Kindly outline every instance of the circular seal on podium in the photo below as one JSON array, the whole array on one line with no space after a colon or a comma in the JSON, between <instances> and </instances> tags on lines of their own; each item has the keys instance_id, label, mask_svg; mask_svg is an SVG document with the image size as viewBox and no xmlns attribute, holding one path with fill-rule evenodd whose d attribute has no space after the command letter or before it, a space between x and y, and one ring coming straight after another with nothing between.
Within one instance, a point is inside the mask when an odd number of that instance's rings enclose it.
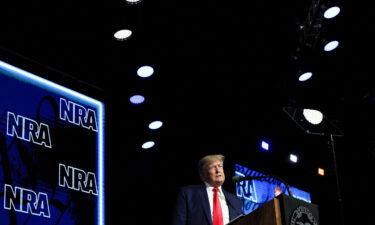
<instances>
[{"instance_id":1,"label":"circular seal on podium","mask_svg":"<svg viewBox=\"0 0 375 225\"><path fill-rule=\"evenodd\" d=\"M293 212L290 221L290 225L318 225L317 221L314 216L307 207L302 206L298 206Z\"/></svg>"}]
</instances>

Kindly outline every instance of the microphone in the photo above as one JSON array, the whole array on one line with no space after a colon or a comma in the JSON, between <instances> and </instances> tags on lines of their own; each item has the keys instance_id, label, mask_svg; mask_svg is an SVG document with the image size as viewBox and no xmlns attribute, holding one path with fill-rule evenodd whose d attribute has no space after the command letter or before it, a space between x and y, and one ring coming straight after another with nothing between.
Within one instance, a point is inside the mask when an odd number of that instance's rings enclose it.
<instances>
[{"instance_id":1,"label":"microphone","mask_svg":"<svg viewBox=\"0 0 375 225\"><path fill-rule=\"evenodd\" d=\"M265 175L263 176L249 176L245 177L235 176L232 177L232 182L237 183L235 182L240 182L246 180L260 180L264 178L274 178L280 181L285 184L286 188L288 192L291 197L294 197L291 191L289 184L277 176L271 175Z\"/></svg>"}]
</instances>

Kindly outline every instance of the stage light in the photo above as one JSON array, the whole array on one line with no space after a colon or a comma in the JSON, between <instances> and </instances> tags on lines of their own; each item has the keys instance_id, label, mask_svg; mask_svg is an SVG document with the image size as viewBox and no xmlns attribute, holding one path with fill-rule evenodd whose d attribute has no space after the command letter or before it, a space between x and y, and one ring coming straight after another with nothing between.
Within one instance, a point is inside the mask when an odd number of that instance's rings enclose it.
<instances>
[{"instance_id":1,"label":"stage light","mask_svg":"<svg viewBox=\"0 0 375 225\"><path fill-rule=\"evenodd\" d=\"M311 109L303 109L303 114L306 120L312 124L316 125L321 123L323 119L323 115L320 111Z\"/></svg>"},{"instance_id":2,"label":"stage light","mask_svg":"<svg viewBox=\"0 0 375 225\"><path fill-rule=\"evenodd\" d=\"M333 164L334 168L334 173L336 181L337 192L338 194L339 203L341 203L341 195L337 165L335 148L334 137L344 137L344 132L339 128L325 116L320 112L316 110L315 114L317 114L322 118L313 123L318 123L321 119L321 123L317 125L312 124L311 121L307 121L307 114L308 110L297 107L286 106L282 108L292 120L302 129L308 134L324 136L327 142L332 153Z\"/></svg>"},{"instance_id":3,"label":"stage light","mask_svg":"<svg viewBox=\"0 0 375 225\"><path fill-rule=\"evenodd\" d=\"M291 162L296 163L297 163L298 159L298 157L296 155L292 154L291 153L289 158Z\"/></svg>"},{"instance_id":4,"label":"stage light","mask_svg":"<svg viewBox=\"0 0 375 225\"><path fill-rule=\"evenodd\" d=\"M140 95L134 95L130 97L130 102L133 104L142 104L145 100L144 96Z\"/></svg>"},{"instance_id":5,"label":"stage light","mask_svg":"<svg viewBox=\"0 0 375 225\"><path fill-rule=\"evenodd\" d=\"M323 18L330 19L336 17L340 12L340 8L338 6L334 6L332 7L331 7L325 10L323 16L325 17Z\"/></svg>"},{"instance_id":6,"label":"stage light","mask_svg":"<svg viewBox=\"0 0 375 225\"><path fill-rule=\"evenodd\" d=\"M321 112L317 110L299 107L285 106L287 107L283 107L283 111L304 131L309 134L318 135L326 135L331 134L335 136L343 136L343 132L331 121Z\"/></svg>"},{"instance_id":7,"label":"stage light","mask_svg":"<svg viewBox=\"0 0 375 225\"><path fill-rule=\"evenodd\" d=\"M322 168L318 168L318 173L320 176L324 176L325 174L325 170Z\"/></svg>"},{"instance_id":8,"label":"stage light","mask_svg":"<svg viewBox=\"0 0 375 225\"><path fill-rule=\"evenodd\" d=\"M150 66L144 66L140 67L137 71L137 75L143 78L146 78L152 76L154 72L154 69Z\"/></svg>"},{"instance_id":9,"label":"stage light","mask_svg":"<svg viewBox=\"0 0 375 225\"><path fill-rule=\"evenodd\" d=\"M312 76L313 75L312 72L304 72L300 74L298 79L301 83L302 82L309 80Z\"/></svg>"},{"instance_id":10,"label":"stage light","mask_svg":"<svg viewBox=\"0 0 375 225\"><path fill-rule=\"evenodd\" d=\"M143 1L141 0L127 0L125 1L129 4L138 4Z\"/></svg>"},{"instance_id":11,"label":"stage light","mask_svg":"<svg viewBox=\"0 0 375 225\"><path fill-rule=\"evenodd\" d=\"M270 144L269 143L265 141L261 141L261 148L266 151L268 151L270 148Z\"/></svg>"},{"instance_id":12,"label":"stage light","mask_svg":"<svg viewBox=\"0 0 375 225\"><path fill-rule=\"evenodd\" d=\"M163 122L161 121L154 121L150 123L148 127L149 127L149 129L155 130L160 128L161 126L162 128Z\"/></svg>"},{"instance_id":13,"label":"stage light","mask_svg":"<svg viewBox=\"0 0 375 225\"><path fill-rule=\"evenodd\" d=\"M114 38L117 40L122 41L126 40L130 38L132 34L132 31L127 29L122 29L124 30L120 30L116 32L115 31Z\"/></svg>"},{"instance_id":14,"label":"stage light","mask_svg":"<svg viewBox=\"0 0 375 225\"><path fill-rule=\"evenodd\" d=\"M322 44L324 44L324 51L328 52L333 50L337 48L339 46L339 42L336 40L332 40L334 41L326 41Z\"/></svg>"},{"instance_id":15,"label":"stage light","mask_svg":"<svg viewBox=\"0 0 375 225\"><path fill-rule=\"evenodd\" d=\"M147 149L152 148L155 144L155 142L153 141L148 141L146 142L142 145L143 150L144 149Z\"/></svg>"}]
</instances>

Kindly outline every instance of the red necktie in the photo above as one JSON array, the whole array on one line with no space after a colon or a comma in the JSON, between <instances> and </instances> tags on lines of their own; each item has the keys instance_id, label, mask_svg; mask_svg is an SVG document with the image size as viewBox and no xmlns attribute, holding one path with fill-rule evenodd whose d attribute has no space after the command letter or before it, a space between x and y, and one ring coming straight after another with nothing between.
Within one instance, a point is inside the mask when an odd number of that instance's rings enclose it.
<instances>
[{"instance_id":1,"label":"red necktie","mask_svg":"<svg viewBox=\"0 0 375 225\"><path fill-rule=\"evenodd\" d=\"M214 194L213 199L213 225L223 225L223 219L221 206L218 194L219 189L216 187L214 187L213 190Z\"/></svg>"}]
</instances>

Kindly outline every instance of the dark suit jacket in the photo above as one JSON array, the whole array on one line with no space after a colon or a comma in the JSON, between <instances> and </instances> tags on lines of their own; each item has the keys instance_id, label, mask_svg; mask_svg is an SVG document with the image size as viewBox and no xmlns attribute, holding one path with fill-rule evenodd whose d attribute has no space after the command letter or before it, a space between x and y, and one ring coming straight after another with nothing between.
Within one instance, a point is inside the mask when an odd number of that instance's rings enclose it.
<instances>
[{"instance_id":1,"label":"dark suit jacket","mask_svg":"<svg viewBox=\"0 0 375 225\"><path fill-rule=\"evenodd\" d=\"M190 185L182 188L178 196L174 214L172 220L172 225L212 225L212 221L209 202L205 185ZM241 205L241 201L237 197L230 193L222 189L224 195L228 206L230 220L231 220L242 214Z\"/></svg>"}]
</instances>

